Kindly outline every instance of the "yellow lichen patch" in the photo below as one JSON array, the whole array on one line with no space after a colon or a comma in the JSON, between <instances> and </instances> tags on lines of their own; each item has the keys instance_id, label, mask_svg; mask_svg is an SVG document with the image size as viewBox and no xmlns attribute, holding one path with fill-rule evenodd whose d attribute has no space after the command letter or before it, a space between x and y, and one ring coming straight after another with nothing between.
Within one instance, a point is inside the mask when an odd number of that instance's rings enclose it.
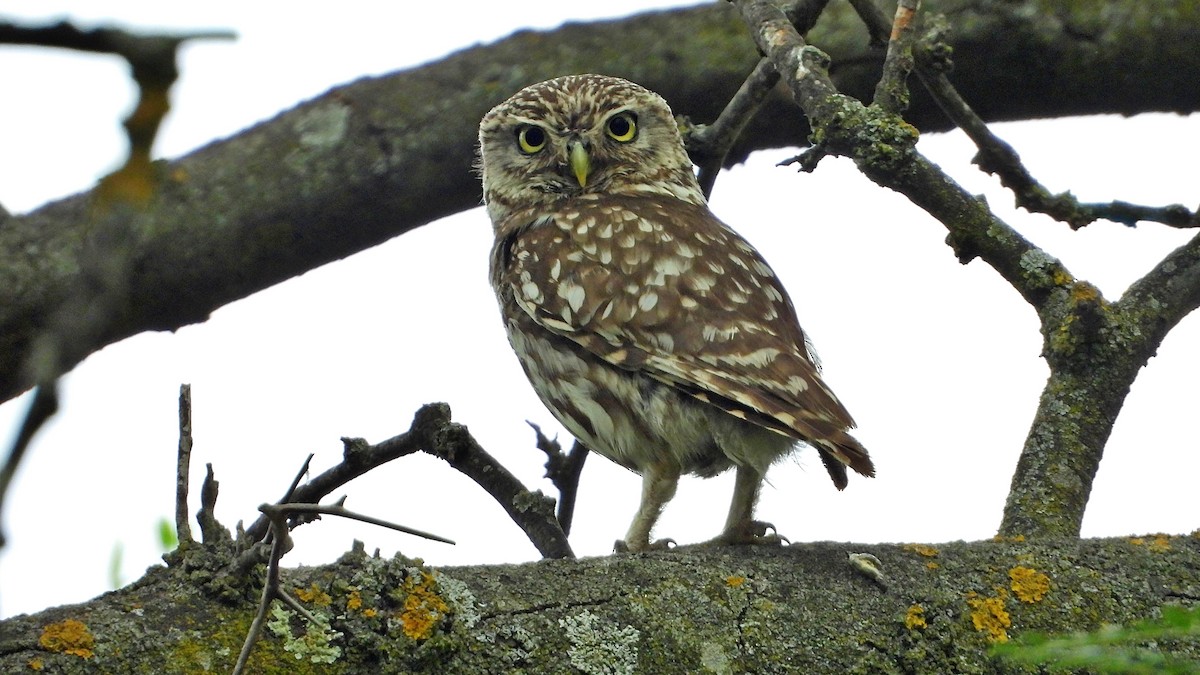
<instances>
[{"instance_id":1,"label":"yellow lichen patch","mask_svg":"<svg viewBox=\"0 0 1200 675\"><path fill-rule=\"evenodd\" d=\"M1094 302L1101 298L1099 290L1094 286L1086 282L1077 282L1072 287L1071 291L1072 299L1078 302Z\"/></svg>"},{"instance_id":2,"label":"yellow lichen patch","mask_svg":"<svg viewBox=\"0 0 1200 675\"><path fill-rule=\"evenodd\" d=\"M1018 566L1009 570L1009 575L1011 582L1011 588L1015 596L1021 601L1027 603L1039 602L1050 590L1049 576L1030 567Z\"/></svg>"},{"instance_id":3,"label":"yellow lichen patch","mask_svg":"<svg viewBox=\"0 0 1200 675\"><path fill-rule=\"evenodd\" d=\"M362 606L362 601L360 591L357 589L353 589L350 593L347 599L346 606L346 610L353 611L360 609Z\"/></svg>"},{"instance_id":4,"label":"yellow lichen patch","mask_svg":"<svg viewBox=\"0 0 1200 675\"><path fill-rule=\"evenodd\" d=\"M1147 548L1152 551L1158 553L1162 553L1171 549L1169 538L1167 534L1158 534L1147 544Z\"/></svg>"},{"instance_id":5,"label":"yellow lichen patch","mask_svg":"<svg viewBox=\"0 0 1200 675\"><path fill-rule=\"evenodd\" d=\"M993 597L979 597L973 593L968 596L967 601L971 609L970 615L973 625L976 630L984 633L990 643L1003 643L1008 641L1007 629L1011 624L1011 616L1006 612L1004 598L999 594Z\"/></svg>"},{"instance_id":6,"label":"yellow lichen patch","mask_svg":"<svg viewBox=\"0 0 1200 675\"><path fill-rule=\"evenodd\" d=\"M1006 536L999 534L997 534L990 540L995 543L1020 543L1025 541L1025 536L1021 534L1010 536Z\"/></svg>"},{"instance_id":7,"label":"yellow lichen patch","mask_svg":"<svg viewBox=\"0 0 1200 675\"><path fill-rule=\"evenodd\" d=\"M329 594L322 590L314 582L308 589L298 588L294 590L294 593L299 600L319 606L330 606L332 599Z\"/></svg>"},{"instance_id":8,"label":"yellow lichen patch","mask_svg":"<svg viewBox=\"0 0 1200 675\"><path fill-rule=\"evenodd\" d=\"M28 664L29 669L35 671L40 671L44 670L44 662L39 658L34 658L29 661Z\"/></svg>"},{"instance_id":9,"label":"yellow lichen patch","mask_svg":"<svg viewBox=\"0 0 1200 675\"><path fill-rule=\"evenodd\" d=\"M927 569L932 570L936 570L940 568L940 564L934 561L928 561L925 565Z\"/></svg>"},{"instance_id":10,"label":"yellow lichen patch","mask_svg":"<svg viewBox=\"0 0 1200 675\"><path fill-rule=\"evenodd\" d=\"M369 608L362 611L363 617L371 618L375 617L378 613L376 609L372 608Z\"/></svg>"},{"instance_id":11,"label":"yellow lichen patch","mask_svg":"<svg viewBox=\"0 0 1200 675\"><path fill-rule=\"evenodd\" d=\"M913 552L925 557L935 557L939 555L939 552L937 548L923 544L905 544L901 548L906 551Z\"/></svg>"},{"instance_id":12,"label":"yellow lichen patch","mask_svg":"<svg viewBox=\"0 0 1200 675\"><path fill-rule=\"evenodd\" d=\"M69 619L45 626L39 640L40 646L50 651L74 655L85 659L90 658L94 655L95 639L85 624L77 620Z\"/></svg>"},{"instance_id":13,"label":"yellow lichen patch","mask_svg":"<svg viewBox=\"0 0 1200 675\"><path fill-rule=\"evenodd\" d=\"M905 613L904 623L907 629L922 629L928 626L924 617L924 610L922 606L918 604L912 604Z\"/></svg>"},{"instance_id":14,"label":"yellow lichen patch","mask_svg":"<svg viewBox=\"0 0 1200 675\"><path fill-rule=\"evenodd\" d=\"M407 595L404 604L404 609L400 616L400 620L405 635L416 640L428 639L437 625L450 609L432 588L436 585L434 574L421 571L419 580L416 576L410 576L405 579L403 590Z\"/></svg>"},{"instance_id":15,"label":"yellow lichen patch","mask_svg":"<svg viewBox=\"0 0 1200 675\"><path fill-rule=\"evenodd\" d=\"M1142 546L1146 544L1143 538L1138 537L1128 538L1128 542L1132 545L1137 546Z\"/></svg>"},{"instance_id":16,"label":"yellow lichen patch","mask_svg":"<svg viewBox=\"0 0 1200 675\"><path fill-rule=\"evenodd\" d=\"M732 588L737 588L743 586L747 580L746 577L738 575L733 575L726 577L725 581L728 586Z\"/></svg>"}]
</instances>

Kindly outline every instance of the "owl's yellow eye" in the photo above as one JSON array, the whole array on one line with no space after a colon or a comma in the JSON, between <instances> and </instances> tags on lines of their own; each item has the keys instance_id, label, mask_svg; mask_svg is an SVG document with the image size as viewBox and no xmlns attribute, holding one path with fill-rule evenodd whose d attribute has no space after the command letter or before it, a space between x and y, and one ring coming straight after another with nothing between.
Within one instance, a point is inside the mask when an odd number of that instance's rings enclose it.
<instances>
[{"instance_id":1,"label":"owl's yellow eye","mask_svg":"<svg viewBox=\"0 0 1200 675\"><path fill-rule=\"evenodd\" d=\"M622 143L632 142L637 136L636 116L630 112L622 112L615 115L609 119L606 125L606 131L610 138Z\"/></svg>"},{"instance_id":2,"label":"owl's yellow eye","mask_svg":"<svg viewBox=\"0 0 1200 675\"><path fill-rule=\"evenodd\" d=\"M535 154L543 149L546 144L546 133L542 128L531 125L525 125L518 128L517 134L517 138L519 149L525 154L530 155Z\"/></svg>"}]
</instances>

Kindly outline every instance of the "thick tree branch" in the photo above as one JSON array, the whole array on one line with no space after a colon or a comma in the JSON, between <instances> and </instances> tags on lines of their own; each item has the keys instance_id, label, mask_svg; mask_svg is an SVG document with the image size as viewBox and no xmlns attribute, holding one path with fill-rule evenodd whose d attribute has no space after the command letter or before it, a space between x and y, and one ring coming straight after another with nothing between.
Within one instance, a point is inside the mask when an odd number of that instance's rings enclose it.
<instances>
[{"instance_id":1,"label":"thick tree branch","mask_svg":"<svg viewBox=\"0 0 1200 675\"><path fill-rule=\"evenodd\" d=\"M216 308L322 264L352 254L428 222L479 204L478 184L471 170L477 120L493 105L529 82L569 72L598 71L627 77L663 94L675 110L699 123L715 118L759 58L744 38L745 28L723 2L709 6L566 27L550 33L523 32L493 45L466 50L426 66L341 87L236 136L156 168L162 185L137 228L139 239L133 252L132 287L115 322L81 346L75 361L106 344L145 330L172 330L204 319ZM926 2L927 11L953 14L958 30L953 42L960 88L986 120L1096 113L1200 109L1200 91L1189 81L1200 55L1185 46L1200 43L1200 18L1167 1L1106 3L939 1ZM80 246L92 196L83 194L7 220L0 241L0 400L11 398L34 384L22 365L29 359L32 342L70 293L80 274ZM842 92L869 101L879 75L879 56L850 5L833 3L811 35L834 58L833 81ZM809 130L785 98L771 96L726 158L738 162L752 149L805 144ZM923 130L945 129L947 122L930 100L915 93L906 118Z\"/></svg>"},{"instance_id":2,"label":"thick tree branch","mask_svg":"<svg viewBox=\"0 0 1200 675\"><path fill-rule=\"evenodd\" d=\"M991 645L1032 632L1087 631L1155 616L1164 605L1192 605L1200 598L1200 538L1153 536L1135 539L959 542L936 546L817 543L784 547L718 547L513 565L432 569L400 556L386 561L355 550L329 566L278 570L284 588L315 589L304 607L341 634L326 634L337 656L318 669L331 673L393 672L488 673L517 671L667 673L685 672L824 673L960 672L1025 673L1029 668L1007 664L989 655ZM226 601L198 587L189 568L153 568L141 581L82 605L57 608L0 622L0 672L29 672L31 660L39 660L48 671L159 672L228 672L237 657L258 603L252 592ZM304 636L266 631L247 658L247 672L281 673L312 665L312 652L304 651ZM90 658L38 646L43 633L69 619L93 641ZM889 583L886 593L847 562L849 552L868 552L880 560ZM1163 653L1195 659L1195 641L1171 640L1157 644Z\"/></svg>"}]
</instances>

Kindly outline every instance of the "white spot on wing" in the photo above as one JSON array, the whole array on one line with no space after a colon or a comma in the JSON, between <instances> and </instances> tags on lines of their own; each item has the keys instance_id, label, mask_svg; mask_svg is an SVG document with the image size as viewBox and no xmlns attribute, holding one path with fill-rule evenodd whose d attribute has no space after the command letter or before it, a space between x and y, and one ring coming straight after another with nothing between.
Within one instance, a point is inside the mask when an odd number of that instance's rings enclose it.
<instances>
[{"instance_id":1,"label":"white spot on wing","mask_svg":"<svg viewBox=\"0 0 1200 675\"><path fill-rule=\"evenodd\" d=\"M584 288L577 284L570 282L563 282L558 285L557 294L567 302L572 312L578 312L584 302L586 294Z\"/></svg>"}]
</instances>

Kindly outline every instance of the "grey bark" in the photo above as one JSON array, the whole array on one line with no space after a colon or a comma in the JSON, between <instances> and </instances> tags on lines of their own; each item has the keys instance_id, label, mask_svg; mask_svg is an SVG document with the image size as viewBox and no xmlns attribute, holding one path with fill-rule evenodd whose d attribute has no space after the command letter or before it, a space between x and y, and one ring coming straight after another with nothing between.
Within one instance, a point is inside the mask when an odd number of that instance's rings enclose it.
<instances>
[{"instance_id":1,"label":"grey bark","mask_svg":"<svg viewBox=\"0 0 1200 675\"><path fill-rule=\"evenodd\" d=\"M523 32L494 44L465 50L426 66L347 84L226 140L216 142L160 167L163 185L153 205L137 222L130 296L102 330L68 349L74 362L105 345L145 330L171 330L200 321L224 304L479 203L479 188L472 170L477 120L493 105L527 83L567 72L597 71L626 76L662 93L677 111L700 123L712 121L758 59L744 25L724 2L697 8L641 15L618 21L569 25L549 33ZM1200 107L1200 92L1190 75L1199 72L1200 15L1181 2L1102 2L943 0L926 3L926 11L947 13L954 25L955 82L986 118L1000 120L1110 112L1191 111ZM80 281L82 252L88 239L90 194L81 194L4 221L0 237L0 400L10 399L33 384L26 363L35 340ZM833 3L810 37L833 57L832 79L840 91L867 100L876 84L882 53L867 47L867 31L844 3ZM803 117L781 92L763 108L729 158L736 162L755 149L805 143L809 131ZM924 132L947 128L944 118L918 90L906 118Z\"/></svg>"},{"instance_id":2,"label":"grey bark","mask_svg":"<svg viewBox=\"0 0 1200 675\"><path fill-rule=\"evenodd\" d=\"M1155 539L1059 540L957 543L934 547L821 543L779 548L682 549L657 553L437 570L431 583L417 562L400 558L385 561L356 551L328 566L284 571L284 586L336 632L326 646L293 616L290 633L267 630L250 658L250 673L407 673L1001 673L1032 672L988 655L993 642L1035 631L1070 631L1154 617L1162 606L1200 602L1200 540L1193 536ZM229 672L255 609L254 580L239 588L215 589L206 561L221 554L208 548L175 568L152 568L140 582L82 605L61 607L0 622L0 672L27 672L36 660L49 672ZM78 620L93 639L90 658L38 646L46 627ZM865 551L880 558L887 581L886 589L849 566L846 553ZM1200 656L1199 640L1159 641L1155 650L1194 659Z\"/></svg>"}]
</instances>

